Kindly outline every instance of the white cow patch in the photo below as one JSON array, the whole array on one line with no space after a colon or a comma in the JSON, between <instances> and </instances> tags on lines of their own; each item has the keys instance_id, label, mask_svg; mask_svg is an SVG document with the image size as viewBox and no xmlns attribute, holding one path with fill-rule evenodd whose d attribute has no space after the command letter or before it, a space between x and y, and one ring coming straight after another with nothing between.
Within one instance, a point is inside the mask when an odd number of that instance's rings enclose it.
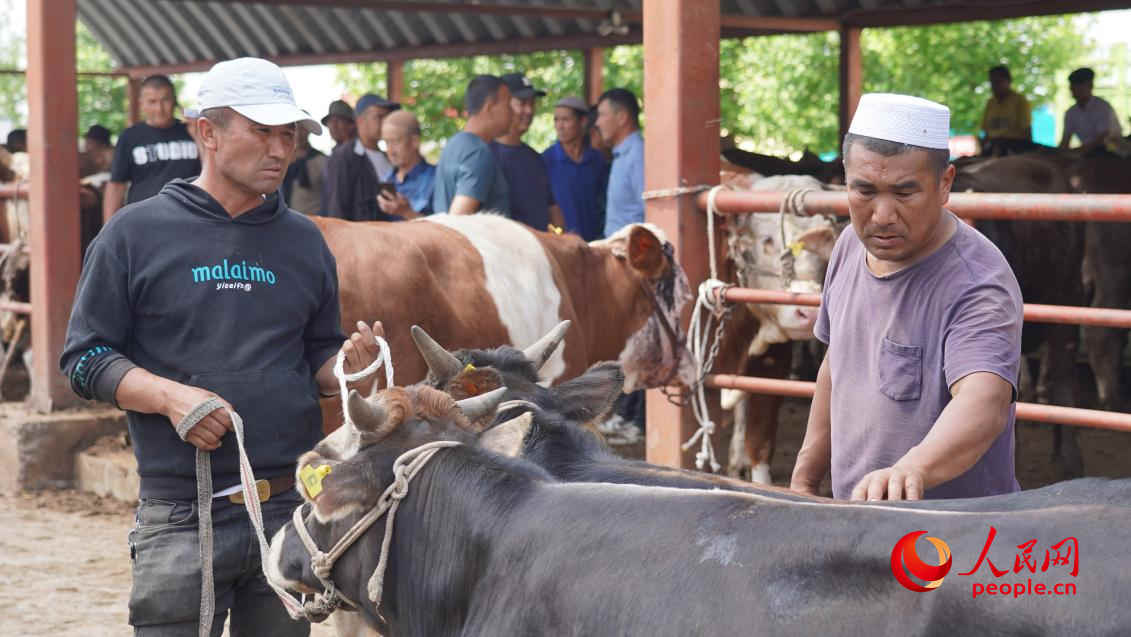
<instances>
[{"instance_id":1,"label":"white cow patch","mask_svg":"<svg viewBox=\"0 0 1131 637\"><path fill-rule=\"evenodd\" d=\"M500 320L508 332L510 344L521 349L531 345L556 326L565 317L561 317L561 293L555 284L551 264L543 247L531 230L521 224L493 214L481 214L466 216L445 215L430 215L427 220L452 228L464 235L480 254L486 275L486 287L498 310ZM541 370L542 379L554 381L565 372L564 352L568 344L558 348Z\"/></svg>"}]
</instances>

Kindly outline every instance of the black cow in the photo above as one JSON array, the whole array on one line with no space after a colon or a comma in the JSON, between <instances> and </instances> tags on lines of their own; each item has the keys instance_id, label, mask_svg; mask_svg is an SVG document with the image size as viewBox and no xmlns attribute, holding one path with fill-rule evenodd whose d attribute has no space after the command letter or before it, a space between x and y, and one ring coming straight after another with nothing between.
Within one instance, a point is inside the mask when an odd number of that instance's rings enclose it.
<instances>
[{"instance_id":1,"label":"black cow","mask_svg":"<svg viewBox=\"0 0 1131 637\"><path fill-rule=\"evenodd\" d=\"M440 451L414 480L396 516L380 609L367 601L367 581L377 565L384 524L379 523L339 560L332 577L347 597L357 601L366 617L399 637L531 635L644 636L727 634L875 634L1122 635L1131 627L1131 612L1123 593L1131 578L1121 559L1131 535L1131 509L1097 505L1076 505L1034 510L967 513L909 510L886 506L799 502L720 491L678 490L627 485L556 483L536 465L474 446L468 423L441 391L422 387L386 390L367 401L352 392L347 407L362 444L352 456L335 461L318 498L300 512L318 547L329 548L393 480L393 459L431 439L456 439L467 444ZM893 550L901 538L920 529L945 542L953 561L944 582L929 593L909 592L893 576L910 558ZM267 565L270 580L296 591L319 590L306 549L289 523L273 539ZM1031 590L1029 582L1075 593L1063 596L1025 594L1007 601L975 598L990 585ZM941 561L924 541L915 552L929 565ZM1056 543L1065 563L1045 561L1042 552ZM530 427L530 417L501 424L504 429ZM519 451L510 434L500 447L511 454ZM322 461L314 451L300 461L314 465ZM990 573L990 566L1007 570L1002 577Z\"/></svg>"},{"instance_id":2,"label":"black cow","mask_svg":"<svg viewBox=\"0 0 1131 637\"><path fill-rule=\"evenodd\" d=\"M510 421L526 410L535 415L523 442L521 456L546 470L555 479L567 482L601 482L688 489L716 489L791 500L830 503L831 499L808 496L786 489L701 472L656 465L620 457L603 442L599 435L582 423L606 410L620 390L622 377L615 363L600 363L580 377L551 389L539 384L538 368L562 341L547 336L526 352L507 346L491 349L461 349L449 353L419 328L412 330L419 349L430 370L429 382L449 388L463 387L470 366L479 370L494 370L498 375L495 383L482 386L484 392L502 385L507 388L504 400L529 402L536 407L519 405L499 410L496 422ZM1012 511L1067 505L1097 504L1131 506L1131 482L1092 478L1057 483L1040 489L989 497L888 503L893 507L958 511ZM444 369L452 370L456 375L448 379Z\"/></svg>"}]
</instances>

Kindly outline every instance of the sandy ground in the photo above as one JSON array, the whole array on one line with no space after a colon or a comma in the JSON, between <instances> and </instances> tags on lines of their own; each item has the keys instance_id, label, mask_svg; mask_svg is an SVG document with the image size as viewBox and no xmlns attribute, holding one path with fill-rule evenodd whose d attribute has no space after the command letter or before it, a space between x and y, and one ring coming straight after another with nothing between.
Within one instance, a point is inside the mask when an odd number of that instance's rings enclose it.
<instances>
[{"instance_id":1,"label":"sandy ground","mask_svg":"<svg viewBox=\"0 0 1131 637\"><path fill-rule=\"evenodd\" d=\"M8 611L0 615L0 635L100 637L132 634L126 623L126 608L130 584L129 560L126 535L133 523L133 507L129 504L71 491L0 496L0 556L0 605ZM1080 440L1088 476L1131 477L1131 464L1126 459L1131 448L1131 435L1098 430L1080 430ZM1017 473L1024 488L1031 488L1057 481L1059 477L1049 461L1052 434L1047 426L1021 425ZM803 432L808 402L790 399L783 407L779 440L772 467L776 483L784 484L788 479ZM329 625L316 625L311 633L316 637L328 637L335 634Z\"/></svg>"},{"instance_id":2,"label":"sandy ground","mask_svg":"<svg viewBox=\"0 0 1131 637\"><path fill-rule=\"evenodd\" d=\"M130 565L126 536L133 523L133 505L72 490L0 497L0 556L0 606L6 610L0 614L0 636L94 637L129 636L133 632L127 624L127 604L130 587ZM335 633L329 626L319 625L310 633L315 637L329 637Z\"/></svg>"}]
</instances>

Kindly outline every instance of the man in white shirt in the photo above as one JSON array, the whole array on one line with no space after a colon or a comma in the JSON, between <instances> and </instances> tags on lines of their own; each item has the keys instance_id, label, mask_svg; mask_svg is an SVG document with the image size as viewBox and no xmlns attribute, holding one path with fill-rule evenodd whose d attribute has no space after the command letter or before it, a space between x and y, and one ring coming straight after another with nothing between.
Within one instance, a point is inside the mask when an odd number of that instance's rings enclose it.
<instances>
[{"instance_id":1,"label":"man in white shirt","mask_svg":"<svg viewBox=\"0 0 1131 637\"><path fill-rule=\"evenodd\" d=\"M1074 134L1081 142L1080 150L1085 154L1097 149L1102 149L1109 140L1113 141L1118 139L1122 133L1120 124L1113 108L1106 100L1093 95L1094 70L1088 68L1078 68L1069 75L1070 88L1076 103L1066 111L1064 122L1064 132L1059 145L1060 149L1068 149Z\"/></svg>"}]
</instances>

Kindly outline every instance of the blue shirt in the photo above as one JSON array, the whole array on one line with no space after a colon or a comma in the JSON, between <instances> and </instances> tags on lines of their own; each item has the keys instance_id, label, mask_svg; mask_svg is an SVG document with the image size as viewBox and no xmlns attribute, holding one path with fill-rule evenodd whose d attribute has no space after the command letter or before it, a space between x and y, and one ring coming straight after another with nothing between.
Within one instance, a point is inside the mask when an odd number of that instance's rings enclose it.
<instances>
[{"instance_id":1,"label":"blue shirt","mask_svg":"<svg viewBox=\"0 0 1131 637\"><path fill-rule=\"evenodd\" d=\"M613 159L608 180L605 229L605 237L611 236L618 230L627 225L644 221L644 203L642 198L644 182L644 141L639 131L635 131L613 148Z\"/></svg>"},{"instance_id":2,"label":"blue shirt","mask_svg":"<svg viewBox=\"0 0 1131 637\"><path fill-rule=\"evenodd\" d=\"M433 212L432 203L433 189L436 171L435 167L422 158L405 176L404 181L396 179L397 171L395 167L382 176L382 182L394 183L398 193L404 195L414 211L425 216Z\"/></svg>"},{"instance_id":3,"label":"blue shirt","mask_svg":"<svg viewBox=\"0 0 1131 637\"><path fill-rule=\"evenodd\" d=\"M487 143L473 133L462 131L449 138L436 167L432 204L433 212L447 212L456 195L470 196L480 202L480 210L494 210L510 215L509 187L496 158Z\"/></svg>"},{"instance_id":4,"label":"blue shirt","mask_svg":"<svg viewBox=\"0 0 1131 637\"><path fill-rule=\"evenodd\" d=\"M509 217L540 231L547 231L549 222L549 208L555 202L551 192L549 175L539 153L525 143L510 145L494 141L489 145L499 162L500 167L510 188L509 196L511 205Z\"/></svg>"},{"instance_id":5,"label":"blue shirt","mask_svg":"<svg viewBox=\"0 0 1131 637\"><path fill-rule=\"evenodd\" d=\"M579 235L587 241L599 239L603 236L606 191L608 186L609 166L600 152L592 148L584 148L580 162L575 162L564 150L560 142L556 142L541 154L549 175L551 190L555 201L562 211L566 226L565 230Z\"/></svg>"}]
</instances>

